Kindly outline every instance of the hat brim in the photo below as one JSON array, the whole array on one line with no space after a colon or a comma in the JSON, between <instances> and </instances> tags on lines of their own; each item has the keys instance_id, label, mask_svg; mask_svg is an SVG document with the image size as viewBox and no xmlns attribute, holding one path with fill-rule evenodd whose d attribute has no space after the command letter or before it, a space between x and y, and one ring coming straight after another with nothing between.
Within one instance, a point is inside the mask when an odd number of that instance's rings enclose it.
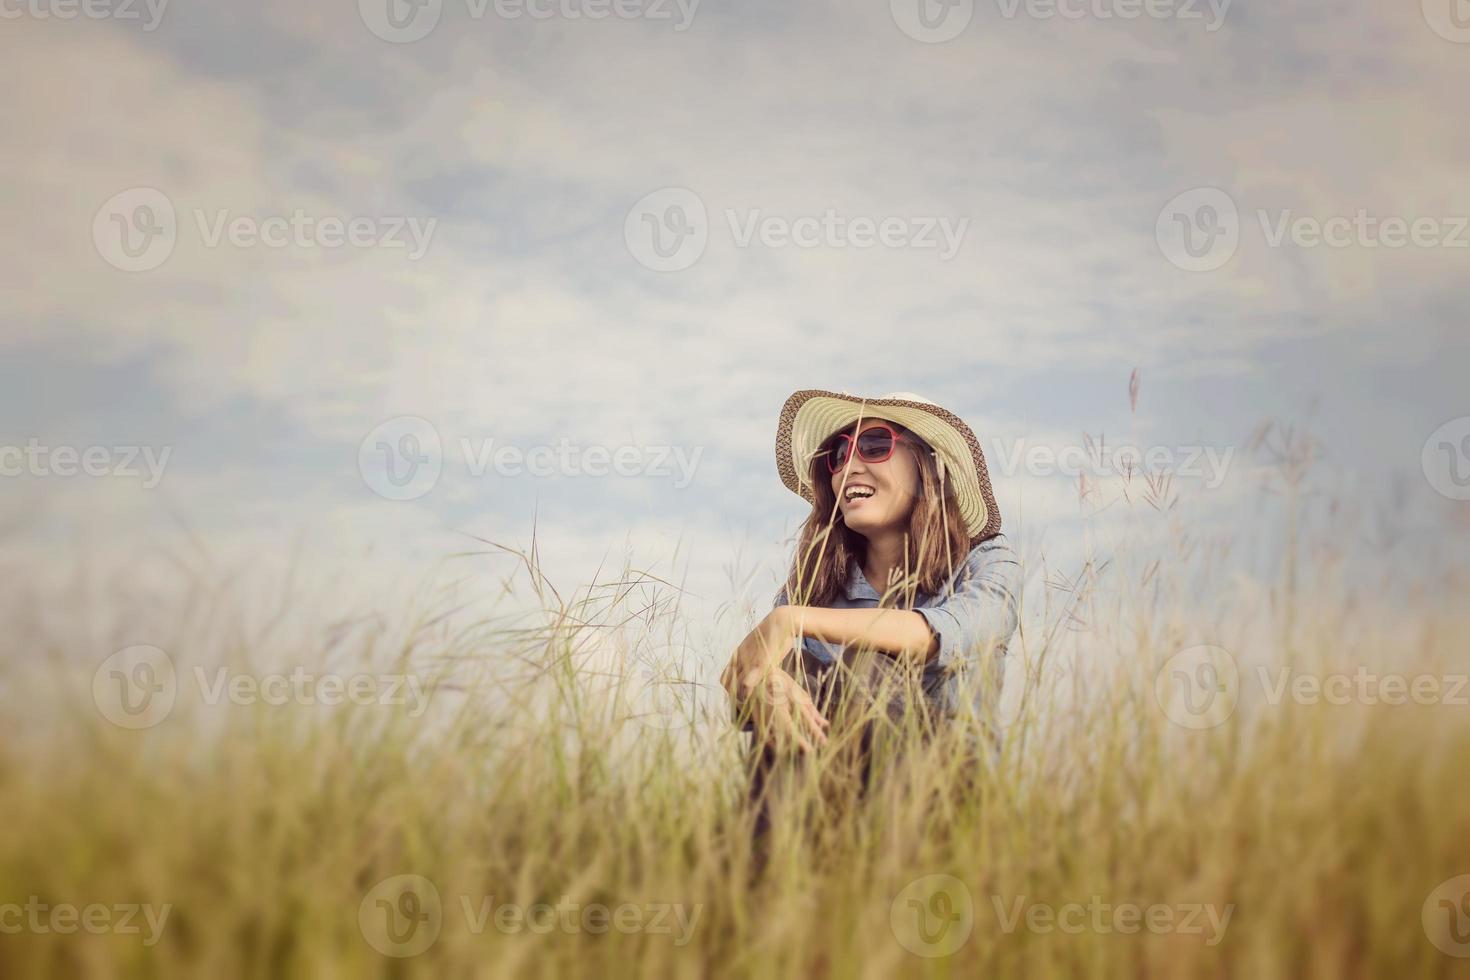
<instances>
[{"instance_id":1,"label":"hat brim","mask_svg":"<svg viewBox=\"0 0 1470 980\"><path fill-rule=\"evenodd\" d=\"M827 438L863 419L881 419L902 425L923 439L937 454L951 478L959 511L974 544L1000 533L1001 522L982 449L972 430L963 420L937 405L905 399L870 399L822 390L801 390L791 395L781 409L776 438L776 455L779 474L786 487L809 502L815 500L809 478L811 460Z\"/></svg>"}]
</instances>

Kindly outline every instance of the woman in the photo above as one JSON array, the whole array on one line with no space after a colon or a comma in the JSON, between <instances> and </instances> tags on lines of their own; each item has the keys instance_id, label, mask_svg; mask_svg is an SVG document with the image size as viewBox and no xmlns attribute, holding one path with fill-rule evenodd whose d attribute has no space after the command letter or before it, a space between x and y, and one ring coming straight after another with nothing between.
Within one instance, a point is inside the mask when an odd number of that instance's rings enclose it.
<instances>
[{"instance_id":1,"label":"woman","mask_svg":"<svg viewBox=\"0 0 1470 980\"><path fill-rule=\"evenodd\" d=\"M941 726L963 725L992 737L1002 658L1017 625L1021 575L1015 553L1000 531L1000 520L982 451L971 429L954 414L914 394L896 393L873 399L806 389L790 396L781 412L776 441L778 470L786 486L811 503L788 578L771 611L739 645L721 677L744 727L757 735L751 758L751 795L760 807L757 830L769 827L767 788L773 772L793 755L809 755L838 738L858 758L862 787L868 787L875 733L915 723L927 735Z\"/></svg>"}]
</instances>

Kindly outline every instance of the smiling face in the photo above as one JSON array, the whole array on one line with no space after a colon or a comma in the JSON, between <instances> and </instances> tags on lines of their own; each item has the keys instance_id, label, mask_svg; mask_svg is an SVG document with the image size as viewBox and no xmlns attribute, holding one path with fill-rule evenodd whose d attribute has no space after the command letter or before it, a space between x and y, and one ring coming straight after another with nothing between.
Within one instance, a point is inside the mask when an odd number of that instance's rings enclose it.
<instances>
[{"instance_id":1,"label":"smiling face","mask_svg":"<svg viewBox=\"0 0 1470 980\"><path fill-rule=\"evenodd\" d=\"M901 545L901 554L886 546L886 554L906 570L903 588L936 595L972 546L947 470L942 471L932 446L898 424L871 417L832 436L808 460L812 510L804 522L786 585L800 605L832 606L844 596L853 562L865 561L873 544ZM834 473L828 463L836 457L828 455L843 434L865 438L868 458L851 451ZM868 434L887 425L900 439L884 459L887 435Z\"/></svg>"},{"instance_id":2,"label":"smiling face","mask_svg":"<svg viewBox=\"0 0 1470 980\"><path fill-rule=\"evenodd\" d=\"M849 451L844 465L830 475L831 486L844 522L850 530L869 538L879 533L907 528L921 485L919 465L914 455L915 450L924 451L926 447L914 436L895 424L877 420L866 420L844 431L850 437L855 435L865 442L881 440L885 427L898 433L899 440L888 459L876 462L864 461L862 452ZM839 434L830 439L824 448L835 449L842 441Z\"/></svg>"}]
</instances>

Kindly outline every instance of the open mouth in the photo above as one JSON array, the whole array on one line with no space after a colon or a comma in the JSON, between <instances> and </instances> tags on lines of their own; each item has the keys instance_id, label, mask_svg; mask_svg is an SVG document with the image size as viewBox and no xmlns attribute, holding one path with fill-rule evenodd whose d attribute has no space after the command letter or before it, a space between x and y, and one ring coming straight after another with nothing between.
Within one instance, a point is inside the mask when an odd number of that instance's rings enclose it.
<instances>
[{"instance_id":1,"label":"open mouth","mask_svg":"<svg viewBox=\"0 0 1470 980\"><path fill-rule=\"evenodd\" d=\"M849 484L844 488L843 495L844 502L851 503L858 500L862 500L870 498L876 494L876 489L869 485L861 484Z\"/></svg>"}]
</instances>

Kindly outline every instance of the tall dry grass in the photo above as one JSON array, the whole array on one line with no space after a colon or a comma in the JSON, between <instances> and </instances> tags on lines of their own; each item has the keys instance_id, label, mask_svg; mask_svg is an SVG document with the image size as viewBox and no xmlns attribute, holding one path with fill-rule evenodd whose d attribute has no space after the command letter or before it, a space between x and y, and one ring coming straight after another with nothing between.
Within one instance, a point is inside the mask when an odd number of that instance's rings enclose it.
<instances>
[{"instance_id":1,"label":"tall dry grass","mask_svg":"<svg viewBox=\"0 0 1470 980\"><path fill-rule=\"evenodd\" d=\"M743 747L714 679L728 649L705 646L698 616L714 615L733 636L764 609L764 596L694 615L676 585L628 568L576 593L559 594L528 552L511 590L528 602L516 615L466 619L455 592L424 593L409 612L280 633L236 628L221 592L207 587L151 611L176 623L162 642L177 669L177 703L159 723L133 731L110 722L92 694L98 656L37 635L5 667L6 737L0 747L0 904L169 908L159 930L62 932L0 917L0 977L705 976L1456 976L1470 965L1434 943L1440 885L1470 869L1470 707L1271 701L1274 678L1366 669L1443 677L1464 671L1464 617L1435 602L1379 598L1343 583L1338 564L1299 541L1290 555L1290 579L1240 575L1224 544L1178 529L1167 486L1133 493L1139 520L1162 532L1135 552L1110 546L1065 574L1031 555L1025 624L1007 663L1002 750L978 763L945 740L913 745L866 796L836 791L827 755L806 765L757 867L744 796ZM207 704L191 677L204 664L251 676L303 663L320 671L412 674L433 694L424 713L405 705ZM1238 674L1228 713L1181 715L1176 688L1202 661L1170 659L1202 643L1228 650Z\"/></svg>"}]
</instances>

